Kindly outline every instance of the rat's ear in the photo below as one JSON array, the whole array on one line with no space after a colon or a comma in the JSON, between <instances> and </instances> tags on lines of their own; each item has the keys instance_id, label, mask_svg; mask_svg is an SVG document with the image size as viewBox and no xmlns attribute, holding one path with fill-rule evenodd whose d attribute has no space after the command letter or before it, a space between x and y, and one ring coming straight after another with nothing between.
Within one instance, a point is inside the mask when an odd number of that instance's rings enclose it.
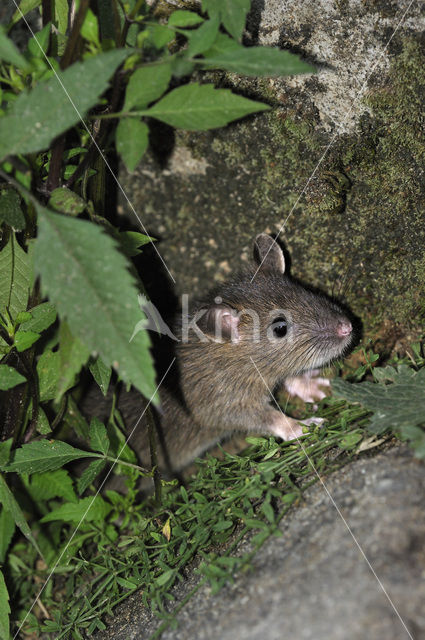
<instances>
[{"instance_id":1,"label":"rat's ear","mask_svg":"<svg viewBox=\"0 0 425 640\"><path fill-rule=\"evenodd\" d=\"M282 274L285 272L285 259L281 248L277 242L270 236L264 233L257 235L254 244L254 259L258 266L266 270L278 272Z\"/></svg>"},{"instance_id":2,"label":"rat's ear","mask_svg":"<svg viewBox=\"0 0 425 640\"><path fill-rule=\"evenodd\" d=\"M239 342L239 323L240 319L236 310L225 304L215 304L206 309L201 309L205 312L196 323L198 327L204 334L209 336L214 342L225 342L229 341L235 343Z\"/></svg>"}]
</instances>

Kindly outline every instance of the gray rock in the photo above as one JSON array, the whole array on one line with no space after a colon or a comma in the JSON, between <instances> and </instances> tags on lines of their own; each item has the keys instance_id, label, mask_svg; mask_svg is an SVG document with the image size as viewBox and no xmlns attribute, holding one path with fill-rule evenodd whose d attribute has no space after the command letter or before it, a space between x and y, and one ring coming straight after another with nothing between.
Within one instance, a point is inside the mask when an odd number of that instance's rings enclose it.
<instances>
[{"instance_id":1,"label":"gray rock","mask_svg":"<svg viewBox=\"0 0 425 640\"><path fill-rule=\"evenodd\" d=\"M234 584L226 586L215 597L204 584L177 614L178 628L166 630L161 637L165 640L232 640L239 638L250 640L292 638L299 640L399 640L403 638L417 640L425 637L425 520L424 503L425 481L424 466L414 458L405 445L395 447L372 457L362 458L324 479L325 487L319 483L305 493L305 503L281 521L282 536L269 539L252 560L252 571L235 577ZM118 610L107 631L97 638L120 640L148 638L161 623L140 606L140 598L136 595ZM192 571L187 580L173 591L178 604L196 584L198 578ZM245 539L235 553L240 554L250 549L250 541Z\"/></svg>"},{"instance_id":2,"label":"gray rock","mask_svg":"<svg viewBox=\"0 0 425 640\"><path fill-rule=\"evenodd\" d=\"M425 194L423 104L425 85L425 44L422 37L425 27L425 4L408 0L381 0L374 2L351 0L304 2L297 0L257 0L249 17L246 37L249 42L281 47L297 52L316 65L318 74L277 78L249 78L231 73L211 73L211 81L272 105L270 112L242 120L223 129L199 133L175 131L157 126L151 136L151 151L132 175L121 173L122 184L146 229L159 240L157 246L175 280L173 292L203 294L211 284L221 281L250 258L253 237L263 231L280 234L292 258L292 274L343 299L375 334L381 331L385 345L391 348L399 336L420 334L425 290L423 251L425 236L422 214ZM165 283L157 281L148 289L153 299ZM152 262L142 270L148 287L152 271ZM120 213L130 213L128 203L121 197Z\"/></svg>"}]
</instances>

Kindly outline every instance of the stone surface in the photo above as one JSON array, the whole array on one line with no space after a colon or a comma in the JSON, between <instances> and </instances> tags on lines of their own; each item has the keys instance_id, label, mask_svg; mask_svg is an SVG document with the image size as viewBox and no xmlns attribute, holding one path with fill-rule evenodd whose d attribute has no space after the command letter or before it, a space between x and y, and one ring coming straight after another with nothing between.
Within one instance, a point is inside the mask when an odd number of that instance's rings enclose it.
<instances>
[{"instance_id":1,"label":"stone surface","mask_svg":"<svg viewBox=\"0 0 425 640\"><path fill-rule=\"evenodd\" d=\"M171 286L176 293L201 293L215 281L221 281L250 258L252 238L261 231L279 232L291 256L293 274L344 299L364 321L367 335L379 333L391 348L399 335L411 337L423 327L425 287L423 203L425 194L423 100L425 93L425 46L422 35L425 25L425 4L403 0L299 2L295 0L257 0L248 21L247 42L279 46L299 53L317 66L318 74L286 78L251 78L215 72L210 76L217 84L272 104L270 113L249 118L222 129L201 133L176 132L158 125L151 135L151 151L133 175L121 175L123 185L149 232L159 239L158 247L176 281ZM148 263L142 272L154 300L158 284ZM123 201L119 211L129 211Z\"/></svg>"},{"instance_id":2,"label":"stone surface","mask_svg":"<svg viewBox=\"0 0 425 640\"><path fill-rule=\"evenodd\" d=\"M325 479L326 489L319 483L305 493L305 503L281 521L282 536L271 538L252 559L252 571L235 576L234 584L225 587L214 597L207 586L202 586L177 615L178 627L164 632L161 638L166 640L231 640L242 638L249 640L292 638L299 640L419 640L425 637L425 521L424 502L425 480L424 465L416 460L406 446L399 445L373 457L362 458ZM108 629L96 638L126 640L149 637L161 624L141 607L138 595L122 605ZM198 577L193 572L173 591L179 603L196 584ZM249 539L242 542L236 553L250 550Z\"/></svg>"}]
</instances>

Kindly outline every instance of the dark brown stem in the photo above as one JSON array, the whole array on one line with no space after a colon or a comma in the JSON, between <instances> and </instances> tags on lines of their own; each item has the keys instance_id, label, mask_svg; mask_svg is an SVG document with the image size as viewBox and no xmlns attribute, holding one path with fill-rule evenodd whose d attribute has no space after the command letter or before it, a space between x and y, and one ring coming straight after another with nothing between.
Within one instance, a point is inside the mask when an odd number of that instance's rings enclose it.
<instances>
[{"instance_id":1,"label":"dark brown stem","mask_svg":"<svg viewBox=\"0 0 425 640\"><path fill-rule=\"evenodd\" d=\"M90 4L90 0L81 0L79 8L73 24L66 48L60 62L60 67L63 71L74 61L78 43L80 38L80 31Z\"/></svg>"},{"instance_id":2,"label":"dark brown stem","mask_svg":"<svg viewBox=\"0 0 425 640\"><path fill-rule=\"evenodd\" d=\"M52 5L51 0L42 0L42 21L43 27L47 24L52 21Z\"/></svg>"},{"instance_id":3,"label":"dark brown stem","mask_svg":"<svg viewBox=\"0 0 425 640\"><path fill-rule=\"evenodd\" d=\"M45 194L49 197L52 191L60 186L60 182L62 166L62 160L65 147L66 135L65 133L56 139L52 148L49 170L49 173L45 187Z\"/></svg>"}]
</instances>

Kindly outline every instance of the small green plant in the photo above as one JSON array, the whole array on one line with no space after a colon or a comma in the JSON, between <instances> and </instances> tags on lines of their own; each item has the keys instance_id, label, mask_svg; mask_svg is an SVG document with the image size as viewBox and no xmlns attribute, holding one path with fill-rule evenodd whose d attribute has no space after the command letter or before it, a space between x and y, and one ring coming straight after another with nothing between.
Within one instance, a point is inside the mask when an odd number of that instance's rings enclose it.
<instances>
[{"instance_id":1,"label":"small green plant","mask_svg":"<svg viewBox=\"0 0 425 640\"><path fill-rule=\"evenodd\" d=\"M205 1L194 10L137 0L119 1L22 0L7 28L0 28L0 471L0 638L8 638L11 606L13 627L40 628L39 620L46 619L42 631L72 630L73 637L81 637L80 629L102 628L101 616L83 613L76 608L63 614L57 603L47 612L40 597L34 619L30 602L44 581L43 598L52 598L52 582L47 579L54 572L58 594L62 577L67 598L78 580L75 569L86 564L77 554L116 544L119 517L134 531L137 522L158 543L150 524L152 516L141 515L133 507L136 478L153 472L140 468L122 433L119 414L114 410L107 426L94 419L89 426L79 412L77 387L82 375L88 372L106 395L112 374L122 383L135 386L149 401L156 402L155 375L147 330L132 332L143 317L136 296L143 286L130 261L150 239L141 220L138 232L117 228L115 213L108 209L106 183L116 184L110 162L118 157L131 172L141 162L149 144L150 123L155 120L186 130L205 130L224 126L237 119L268 109L268 105L214 86L209 80L212 70L260 76L313 72L313 68L289 52L260 47L247 48L240 43L251 0ZM125 499L113 492L96 496L93 482L116 459L129 487ZM143 583L142 578L121 576L117 569L112 584L125 591ZM14 43L13 30L18 22L28 30L28 43L19 50ZM152 584L166 585L166 560L153 572ZM32 8L39 12L39 26L32 32L24 17ZM86 468L77 480L66 465L86 461ZM106 589L103 583L94 600ZM80 447L68 443L77 439Z\"/></svg>"}]
</instances>

